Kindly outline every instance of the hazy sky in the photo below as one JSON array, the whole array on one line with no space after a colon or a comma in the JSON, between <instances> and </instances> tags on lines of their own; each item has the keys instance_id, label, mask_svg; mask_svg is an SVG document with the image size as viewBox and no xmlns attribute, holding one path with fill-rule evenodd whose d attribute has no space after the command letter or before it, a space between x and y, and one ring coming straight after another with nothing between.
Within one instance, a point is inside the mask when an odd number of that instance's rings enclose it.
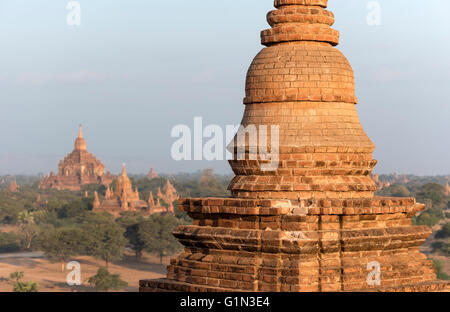
<instances>
[{"instance_id":1,"label":"hazy sky","mask_svg":"<svg viewBox=\"0 0 450 312\"><path fill-rule=\"evenodd\" d=\"M205 124L238 124L242 118L245 74L253 58L261 48L258 32L269 27L265 19L266 13L273 8L273 0L172 0L168 1L136 0L81 0L81 26L67 26L66 0L0 0L0 174L39 173L57 169L57 161L72 150L79 123L83 124L89 150L102 160L108 169L118 173L122 161L126 162L130 172L146 172L152 165L159 172L171 173L213 167L219 172L229 172L227 161L211 162L192 161L176 162L171 160L170 148L175 139L170 137L170 131L177 123L192 126L194 116L202 116ZM380 161L375 171L382 173L397 171L425 175L450 173L450 107L448 98L450 77L450 0L381 0L381 26L368 26L367 21L367 0L329 0L329 7L336 15L335 28L341 32L340 49L347 56L355 71L359 101L358 110L364 128L377 147L375 158Z\"/></svg>"}]
</instances>

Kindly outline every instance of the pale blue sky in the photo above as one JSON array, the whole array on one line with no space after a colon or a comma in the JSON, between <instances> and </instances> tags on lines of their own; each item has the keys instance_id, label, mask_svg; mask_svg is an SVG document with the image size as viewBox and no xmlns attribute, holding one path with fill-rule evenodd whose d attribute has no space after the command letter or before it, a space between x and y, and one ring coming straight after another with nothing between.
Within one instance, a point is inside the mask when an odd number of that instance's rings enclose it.
<instances>
[{"instance_id":1,"label":"pale blue sky","mask_svg":"<svg viewBox=\"0 0 450 312\"><path fill-rule=\"evenodd\" d=\"M192 126L194 116L202 116L205 124L238 124L242 118L245 74L250 62L260 49L259 32L269 27L265 20L266 13L273 8L273 0L172 0L168 1L136 0L81 0L81 27L69 27L66 23L66 0L0 0L0 174L38 173L56 169L58 160L71 151L78 124L83 123L89 150L95 154L114 172L119 171L122 161L127 162L130 172L145 172L152 166L161 172L171 173L213 167L219 172L229 172L228 162L175 162L170 160L171 130L177 123ZM450 107L448 97L450 77L450 22L448 15L450 4L449 0L380 0L382 11L382 26L367 26L367 0L329 0L329 7L336 15L335 28L342 32L339 46L354 67L357 82L358 110L364 129L377 146L375 157L380 161L375 171L384 173L397 171L425 175L450 173Z\"/></svg>"}]
</instances>

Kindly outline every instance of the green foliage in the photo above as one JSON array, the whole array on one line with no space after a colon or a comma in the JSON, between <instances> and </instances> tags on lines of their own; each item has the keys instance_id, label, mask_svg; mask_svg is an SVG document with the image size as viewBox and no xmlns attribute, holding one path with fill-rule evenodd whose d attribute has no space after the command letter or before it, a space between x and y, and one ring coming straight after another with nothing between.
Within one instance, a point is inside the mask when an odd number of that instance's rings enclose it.
<instances>
[{"instance_id":1,"label":"green foliage","mask_svg":"<svg viewBox=\"0 0 450 312\"><path fill-rule=\"evenodd\" d=\"M433 263L435 268L436 268L436 272L438 279L443 280L450 280L450 276L443 271L443 265L442 261L433 259Z\"/></svg>"},{"instance_id":2,"label":"green foliage","mask_svg":"<svg viewBox=\"0 0 450 312\"><path fill-rule=\"evenodd\" d=\"M433 242L432 242L431 246L434 252L437 251L441 253L443 255L448 257L449 255L450 257L450 243L447 241L442 240L438 240Z\"/></svg>"},{"instance_id":3,"label":"green foliage","mask_svg":"<svg viewBox=\"0 0 450 312\"><path fill-rule=\"evenodd\" d=\"M35 224L33 212L24 211L18 214L18 222L20 226L20 230L24 238L24 248L29 249L31 248L33 241L38 235L40 231L39 227Z\"/></svg>"},{"instance_id":4,"label":"green foliage","mask_svg":"<svg viewBox=\"0 0 450 312\"><path fill-rule=\"evenodd\" d=\"M39 286L38 284L34 282L29 281L27 282L20 282L15 284L13 290L13 292L38 292L38 288Z\"/></svg>"},{"instance_id":5,"label":"green foliage","mask_svg":"<svg viewBox=\"0 0 450 312\"><path fill-rule=\"evenodd\" d=\"M64 268L64 263L72 257L85 253L86 248L85 244L86 240L85 235L80 228L69 227L69 228L48 229L41 233L38 245L48 258L62 262L62 271Z\"/></svg>"},{"instance_id":6,"label":"green foliage","mask_svg":"<svg viewBox=\"0 0 450 312\"><path fill-rule=\"evenodd\" d=\"M20 281L24 276L24 272L22 271L18 272L20 271L16 271L10 274L10 279L15 280L16 283Z\"/></svg>"},{"instance_id":7,"label":"green foliage","mask_svg":"<svg viewBox=\"0 0 450 312\"><path fill-rule=\"evenodd\" d=\"M381 190L380 190L378 195L384 196L395 197L408 197L412 194L411 193L405 185L397 184L395 184Z\"/></svg>"},{"instance_id":8,"label":"green foliage","mask_svg":"<svg viewBox=\"0 0 450 312\"><path fill-rule=\"evenodd\" d=\"M86 233L85 238L86 254L105 261L107 268L109 262L117 261L122 259L127 242L124 236L125 231L122 226L116 223L111 215L103 213L91 213L84 222L81 227L82 231Z\"/></svg>"},{"instance_id":9,"label":"green foliage","mask_svg":"<svg viewBox=\"0 0 450 312\"><path fill-rule=\"evenodd\" d=\"M110 274L106 268L102 267L98 269L98 270L96 275L89 278L88 283L92 285L99 291L120 290L128 286L128 283L120 279L120 275L116 274Z\"/></svg>"},{"instance_id":10,"label":"green foliage","mask_svg":"<svg viewBox=\"0 0 450 312\"><path fill-rule=\"evenodd\" d=\"M438 223L439 221L439 217L438 219L435 215L425 212L422 213L422 214L417 217L415 217L414 222L417 225L425 225L431 227L432 227Z\"/></svg>"},{"instance_id":11,"label":"green foliage","mask_svg":"<svg viewBox=\"0 0 450 312\"><path fill-rule=\"evenodd\" d=\"M14 283L13 292L38 292L38 288L39 286L37 283L29 281L25 282L21 281L24 277L24 271L20 272L16 271L16 272L10 274L10 279L14 280Z\"/></svg>"},{"instance_id":12,"label":"green foliage","mask_svg":"<svg viewBox=\"0 0 450 312\"><path fill-rule=\"evenodd\" d=\"M81 199L77 199L63 205L62 206L58 211L58 218L62 219L69 218L75 218L82 217L92 210L92 200L87 198L83 198Z\"/></svg>"},{"instance_id":13,"label":"green foliage","mask_svg":"<svg viewBox=\"0 0 450 312\"><path fill-rule=\"evenodd\" d=\"M21 237L14 233L6 233L0 232L0 253L16 252L21 250Z\"/></svg>"},{"instance_id":14,"label":"green foliage","mask_svg":"<svg viewBox=\"0 0 450 312\"><path fill-rule=\"evenodd\" d=\"M419 200L423 198L432 200L433 205L438 205L442 204L445 197L445 188L442 184L434 183L430 183L425 185L424 185L418 193L417 195L417 199Z\"/></svg>"},{"instance_id":15,"label":"green foliage","mask_svg":"<svg viewBox=\"0 0 450 312\"><path fill-rule=\"evenodd\" d=\"M145 250L159 255L161 264L163 256L172 254L178 252L181 248L181 246L172 234L172 232L176 226L180 224L179 220L172 216L151 215L148 219L140 223L138 227L138 237L144 242Z\"/></svg>"},{"instance_id":16,"label":"green foliage","mask_svg":"<svg viewBox=\"0 0 450 312\"><path fill-rule=\"evenodd\" d=\"M86 185L83 185L81 189L81 193L83 194L87 191L89 194L93 194L96 191L99 195L104 196L105 196L106 190L107 189L105 185L101 184L90 184Z\"/></svg>"},{"instance_id":17,"label":"green foliage","mask_svg":"<svg viewBox=\"0 0 450 312\"><path fill-rule=\"evenodd\" d=\"M139 224L145 219L140 215L133 212L123 212L120 217L115 221L119 224L125 229L125 234L124 232L125 238L129 241L128 245L135 253L137 260L142 256L142 252L145 247L145 242L140 238L139 233Z\"/></svg>"},{"instance_id":18,"label":"green foliage","mask_svg":"<svg viewBox=\"0 0 450 312\"><path fill-rule=\"evenodd\" d=\"M435 237L438 239L449 238L450 236L450 222L444 225L441 230L436 233Z\"/></svg>"}]
</instances>

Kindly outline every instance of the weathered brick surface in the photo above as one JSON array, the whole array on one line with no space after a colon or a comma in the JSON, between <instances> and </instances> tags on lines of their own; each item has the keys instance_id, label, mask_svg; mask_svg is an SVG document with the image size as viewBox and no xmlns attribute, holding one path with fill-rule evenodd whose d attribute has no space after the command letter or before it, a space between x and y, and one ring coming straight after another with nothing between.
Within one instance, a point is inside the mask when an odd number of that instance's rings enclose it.
<instances>
[{"instance_id":1,"label":"weathered brick surface","mask_svg":"<svg viewBox=\"0 0 450 312\"><path fill-rule=\"evenodd\" d=\"M167 280L141 280L140 291L277 291L288 292L313 291L450 291L449 282L437 282L433 264L418 249L432 232L426 226L413 226L410 219L425 207L413 198L391 198L373 197L376 186L370 175L377 162L372 157L374 146L363 130L357 114L353 70L343 54L332 46L338 43L338 32L330 28L334 21L334 15L326 10L327 0L275 0L276 10L268 13L268 22L273 28L262 33L262 43L268 45L256 57L249 69L246 85L245 110L242 125L279 125L280 156L278 169L272 172L261 171L261 164L268 162L256 157L252 160L252 146L245 146L247 159L229 161L236 177L230 182L231 198L202 198L180 199L179 208L193 217L194 225L180 226L173 233L186 249L168 265ZM380 263L380 285L368 284L368 264L372 262Z\"/></svg>"}]
</instances>

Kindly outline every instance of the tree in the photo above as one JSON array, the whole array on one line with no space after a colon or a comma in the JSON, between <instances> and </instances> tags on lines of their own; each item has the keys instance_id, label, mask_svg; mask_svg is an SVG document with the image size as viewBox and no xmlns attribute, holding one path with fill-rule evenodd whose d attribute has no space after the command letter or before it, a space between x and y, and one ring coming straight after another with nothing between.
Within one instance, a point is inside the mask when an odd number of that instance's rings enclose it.
<instances>
[{"instance_id":1,"label":"tree","mask_svg":"<svg viewBox=\"0 0 450 312\"><path fill-rule=\"evenodd\" d=\"M426 212L424 212L416 218L415 219L415 224L418 225L425 225L431 227L438 223L439 221L436 217Z\"/></svg>"},{"instance_id":2,"label":"tree","mask_svg":"<svg viewBox=\"0 0 450 312\"><path fill-rule=\"evenodd\" d=\"M443 280L450 280L450 276L444 272L443 268L443 264L442 261L433 259L433 263L436 270L436 272L438 279Z\"/></svg>"},{"instance_id":3,"label":"tree","mask_svg":"<svg viewBox=\"0 0 450 312\"><path fill-rule=\"evenodd\" d=\"M39 228L35 225L34 220L33 214L32 212L24 211L19 214L19 221L21 233L22 233L25 239L25 247L26 249L30 249L32 244L33 239L38 236L39 232Z\"/></svg>"},{"instance_id":4,"label":"tree","mask_svg":"<svg viewBox=\"0 0 450 312\"><path fill-rule=\"evenodd\" d=\"M142 251L144 250L146 245L144 240L141 237L139 231L139 224L134 224L126 228L125 235L125 236L128 240L135 254L136 259L140 259L142 255Z\"/></svg>"},{"instance_id":5,"label":"tree","mask_svg":"<svg viewBox=\"0 0 450 312\"><path fill-rule=\"evenodd\" d=\"M100 267L98 270L96 275L89 278L88 283L94 286L97 291L101 291L118 290L122 289L128 285L128 283L120 279L120 275L116 274L110 274L108 270L104 267Z\"/></svg>"},{"instance_id":6,"label":"tree","mask_svg":"<svg viewBox=\"0 0 450 312\"><path fill-rule=\"evenodd\" d=\"M62 219L67 218L71 218L82 217L91 210L92 210L92 200L88 198L84 198L80 199L74 200L62 206L63 207L58 210L58 217Z\"/></svg>"},{"instance_id":7,"label":"tree","mask_svg":"<svg viewBox=\"0 0 450 312\"><path fill-rule=\"evenodd\" d=\"M450 222L444 225L441 230L437 232L435 237L438 239L442 239L450 237Z\"/></svg>"},{"instance_id":8,"label":"tree","mask_svg":"<svg viewBox=\"0 0 450 312\"><path fill-rule=\"evenodd\" d=\"M124 212L120 214L122 216L115 221L122 226L125 230L124 236L126 237L129 243L129 247L135 252L136 259L138 259L142 256L142 252L145 248L145 243L139 235L139 223L145 219L140 215L133 212Z\"/></svg>"},{"instance_id":9,"label":"tree","mask_svg":"<svg viewBox=\"0 0 450 312\"><path fill-rule=\"evenodd\" d=\"M0 232L0 253L3 252L15 252L20 250L21 246L20 242L21 240L19 236L13 233L6 233Z\"/></svg>"},{"instance_id":10,"label":"tree","mask_svg":"<svg viewBox=\"0 0 450 312\"><path fill-rule=\"evenodd\" d=\"M423 198L432 200L433 206L437 206L441 204L443 202L445 195L445 188L443 185L436 183L429 183L422 186L421 190L418 194L418 199L422 199Z\"/></svg>"},{"instance_id":11,"label":"tree","mask_svg":"<svg viewBox=\"0 0 450 312\"><path fill-rule=\"evenodd\" d=\"M13 292L38 292L38 288L39 286L37 283L30 281L25 282L21 281L24 277L24 272L22 271L20 272L16 271L16 272L10 274L10 279L14 280L14 283Z\"/></svg>"},{"instance_id":12,"label":"tree","mask_svg":"<svg viewBox=\"0 0 450 312\"><path fill-rule=\"evenodd\" d=\"M85 242L86 240L81 229L75 228L61 228L59 229L54 229L48 230L42 233L39 239L39 245L47 257L61 262L61 272L63 272L65 268L65 264L70 258L84 253L85 249Z\"/></svg>"},{"instance_id":13,"label":"tree","mask_svg":"<svg viewBox=\"0 0 450 312\"><path fill-rule=\"evenodd\" d=\"M145 245L145 250L159 255L161 264L162 264L163 256L174 253L180 250L181 246L172 234L173 229L180 223L175 217L169 215L165 216L155 214L139 224L138 235Z\"/></svg>"},{"instance_id":14,"label":"tree","mask_svg":"<svg viewBox=\"0 0 450 312\"><path fill-rule=\"evenodd\" d=\"M391 192L392 196L397 197L406 197L410 196L410 192L406 186L402 185L395 185L391 186Z\"/></svg>"},{"instance_id":15,"label":"tree","mask_svg":"<svg viewBox=\"0 0 450 312\"><path fill-rule=\"evenodd\" d=\"M82 231L87 234L85 239L86 247L86 252L87 254L96 258L105 261L105 266L108 267L109 262L117 261L122 259L125 248L127 242L124 236L124 230L120 225L115 223L112 216L108 214L104 214L92 213L85 221L82 226Z\"/></svg>"}]
</instances>

